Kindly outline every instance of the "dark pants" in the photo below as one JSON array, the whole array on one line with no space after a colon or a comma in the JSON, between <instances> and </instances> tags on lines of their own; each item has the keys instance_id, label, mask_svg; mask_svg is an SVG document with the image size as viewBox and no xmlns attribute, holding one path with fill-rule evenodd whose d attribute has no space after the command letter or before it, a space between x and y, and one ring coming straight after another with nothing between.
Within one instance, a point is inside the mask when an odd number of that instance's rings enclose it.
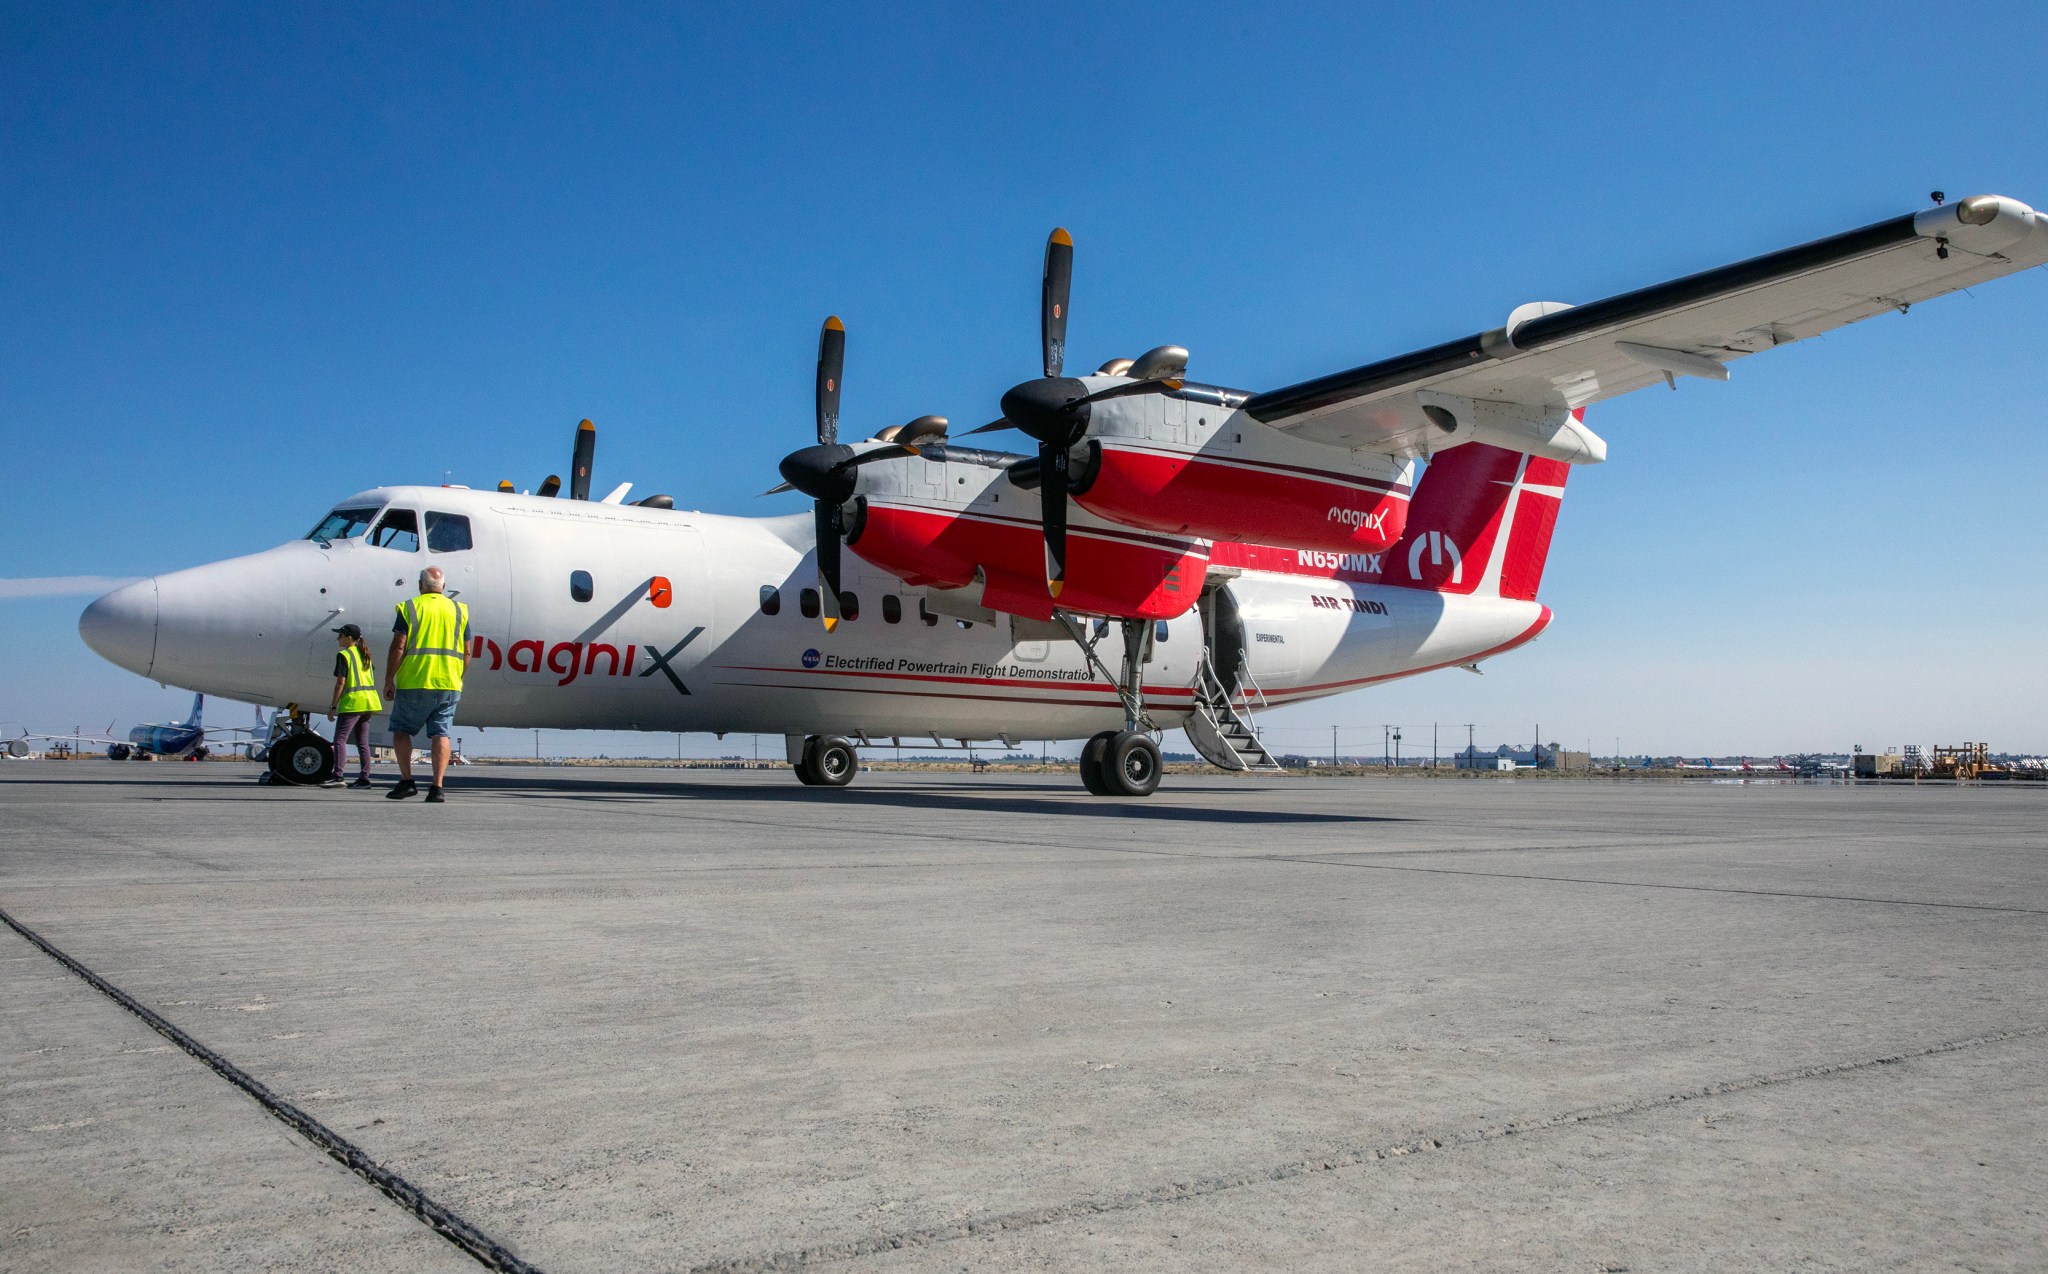
<instances>
[{"instance_id":1,"label":"dark pants","mask_svg":"<svg viewBox=\"0 0 2048 1274\"><path fill-rule=\"evenodd\" d=\"M360 759L360 778L369 779L371 757L368 736L368 725L374 713L342 714L337 717L334 740L333 778L338 779L344 777L346 749L352 736Z\"/></svg>"}]
</instances>

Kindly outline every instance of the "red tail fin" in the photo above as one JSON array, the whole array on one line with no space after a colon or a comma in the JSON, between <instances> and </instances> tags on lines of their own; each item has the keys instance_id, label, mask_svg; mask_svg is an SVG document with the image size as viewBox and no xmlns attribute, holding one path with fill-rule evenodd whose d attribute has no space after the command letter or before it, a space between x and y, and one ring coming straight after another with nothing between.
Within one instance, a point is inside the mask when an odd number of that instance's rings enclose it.
<instances>
[{"instance_id":1,"label":"red tail fin","mask_svg":"<svg viewBox=\"0 0 2048 1274\"><path fill-rule=\"evenodd\" d=\"M1385 581L1392 584L1449 593L1494 595L1533 601L1538 590L1570 465L1480 443L1470 443L1441 452L1431 460L1415 492L1403 538L1388 553Z\"/></svg>"}]
</instances>

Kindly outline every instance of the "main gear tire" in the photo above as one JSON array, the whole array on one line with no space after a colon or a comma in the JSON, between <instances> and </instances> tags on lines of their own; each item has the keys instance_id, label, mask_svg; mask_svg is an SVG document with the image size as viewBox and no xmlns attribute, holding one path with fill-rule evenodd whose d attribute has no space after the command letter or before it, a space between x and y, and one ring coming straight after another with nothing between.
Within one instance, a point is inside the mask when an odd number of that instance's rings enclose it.
<instances>
[{"instance_id":1,"label":"main gear tire","mask_svg":"<svg viewBox=\"0 0 2048 1274\"><path fill-rule=\"evenodd\" d=\"M848 740L837 736L816 737L806 745L805 761L810 771L813 785L843 787L851 783L859 768L857 751Z\"/></svg>"},{"instance_id":2,"label":"main gear tire","mask_svg":"<svg viewBox=\"0 0 2048 1274\"><path fill-rule=\"evenodd\" d=\"M1079 766L1081 779L1087 791L1096 796L1107 796L1115 794L1105 774L1105 759L1109 745L1118 736L1116 731L1104 731L1089 738L1084 745L1080 757Z\"/></svg>"},{"instance_id":3,"label":"main gear tire","mask_svg":"<svg viewBox=\"0 0 2048 1274\"><path fill-rule=\"evenodd\" d=\"M331 744L319 735L307 730L288 736L271 747L268 757L269 770L278 781L296 785L317 785L332 775L334 756Z\"/></svg>"},{"instance_id":4,"label":"main gear tire","mask_svg":"<svg viewBox=\"0 0 2048 1274\"><path fill-rule=\"evenodd\" d=\"M813 754L818 740L818 736L807 736L792 769L799 782L806 786L814 786L819 783L812 765Z\"/></svg>"},{"instance_id":5,"label":"main gear tire","mask_svg":"<svg viewBox=\"0 0 2048 1274\"><path fill-rule=\"evenodd\" d=\"M1113 795L1139 797L1151 795L1158 787L1161 774L1161 757L1156 743L1146 733L1127 731L1115 735L1104 752L1103 779Z\"/></svg>"}]
</instances>

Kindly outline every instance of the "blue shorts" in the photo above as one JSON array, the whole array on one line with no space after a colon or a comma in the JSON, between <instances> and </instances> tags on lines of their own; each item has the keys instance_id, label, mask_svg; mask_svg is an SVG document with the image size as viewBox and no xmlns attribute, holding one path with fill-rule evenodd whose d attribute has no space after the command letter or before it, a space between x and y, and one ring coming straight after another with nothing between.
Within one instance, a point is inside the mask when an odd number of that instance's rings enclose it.
<instances>
[{"instance_id":1,"label":"blue shorts","mask_svg":"<svg viewBox=\"0 0 2048 1274\"><path fill-rule=\"evenodd\" d=\"M459 691L420 689L398 689L395 694L389 718L390 732L413 737L424 736L430 738L449 737L460 695Z\"/></svg>"}]
</instances>

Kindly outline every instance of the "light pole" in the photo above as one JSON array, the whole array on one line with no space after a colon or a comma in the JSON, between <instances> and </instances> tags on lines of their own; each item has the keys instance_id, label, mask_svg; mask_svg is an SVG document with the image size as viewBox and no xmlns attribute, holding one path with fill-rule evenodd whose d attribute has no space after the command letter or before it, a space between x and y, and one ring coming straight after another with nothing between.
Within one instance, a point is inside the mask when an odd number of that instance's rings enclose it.
<instances>
[{"instance_id":1,"label":"light pole","mask_svg":"<svg viewBox=\"0 0 2048 1274\"><path fill-rule=\"evenodd\" d=\"M1393 728L1392 736L1393 744L1393 756L1390 768L1398 768L1399 762L1399 746L1402 739L1401 729L1398 725Z\"/></svg>"}]
</instances>

